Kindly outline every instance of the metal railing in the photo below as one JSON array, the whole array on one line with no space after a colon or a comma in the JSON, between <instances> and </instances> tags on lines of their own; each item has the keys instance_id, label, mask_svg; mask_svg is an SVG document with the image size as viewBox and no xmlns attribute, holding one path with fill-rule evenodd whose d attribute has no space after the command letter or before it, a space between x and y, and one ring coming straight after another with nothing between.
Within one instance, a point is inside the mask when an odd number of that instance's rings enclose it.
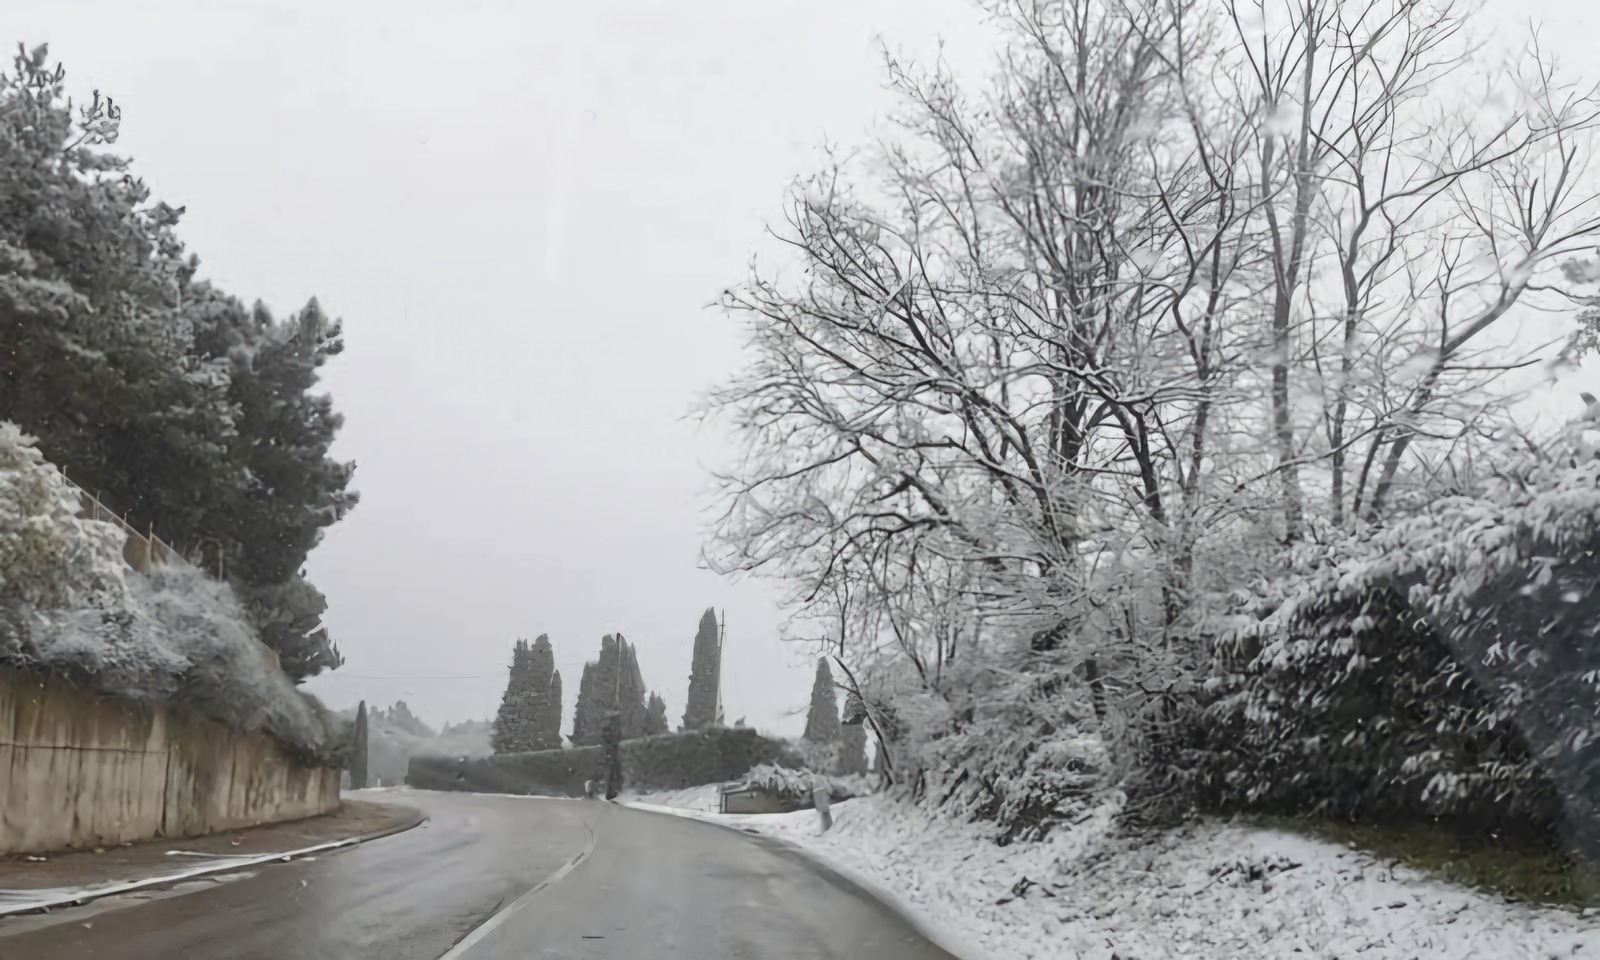
<instances>
[{"instance_id":1,"label":"metal railing","mask_svg":"<svg viewBox=\"0 0 1600 960\"><path fill-rule=\"evenodd\" d=\"M127 521L126 514L120 515L107 506L97 497L70 479L62 469L62 479L78 493L81 506L78 518L112 523L121 528L128 537L123 553L125 561L136 570L146 573L150 566L171 563L198 570L209 575L201 566L191 561L173 546L155 535L153 529L141 532Z\"/></svg>"}]
</instances>

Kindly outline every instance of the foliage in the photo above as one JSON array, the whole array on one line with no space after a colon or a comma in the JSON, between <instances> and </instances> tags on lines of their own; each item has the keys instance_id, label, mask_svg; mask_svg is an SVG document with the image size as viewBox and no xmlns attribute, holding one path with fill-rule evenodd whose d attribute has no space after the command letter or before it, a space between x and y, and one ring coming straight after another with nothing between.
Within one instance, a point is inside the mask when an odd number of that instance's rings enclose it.
<instances>
[{"instance_id":1,"label":"foliage","mask_svg":"<svg viewBox=\"0 0 1600 960\"><path fill-rule=\"evenodd\" d=\"M669 732L669 725L667 717L665 700L658 694L652 691L648 700L644 731L644 736L658 736Z\"/></svg>"},{"instance_id":2,"label":"foliage","mask_svg":"<svg viewBox=\"0 0 1600 960\"><path fill-rule=\"evenodd\" d=\"M540 635L531 645L523 639L516 642L506 689L495 722L493 744L495 753L511 753L560 748L561 742L559 730L561 694L559 673L555 670L553 649L547 635Z\"/></svg>"},{"instance_id":3,"label":"foliage","mask_svg":"<svg viewBox=\"0 0 1600 960\"><path fill-rule=\"evenodd\" d=\"M447 725L436 734L423 722L411 715L403 700L388 709L377 708L370 711L368 759L369 783L378 782L390 786L405 783L410 757L417 756L453 758L486 756L492 752L491 739L494 724L481 721L467 721L454 725Z\"/></svg>"},{"instance_id":4,"label":"foliage","mask_svg":"<svg viewBox=\"0 0 1600 960\"><path fill-rule=\"evenodd\" d=\"M44 46L19 53L0 81L0 338L0 407L82 486L124 511L137 530L153 529L213 573L236 582L266 642L279 652L283 668L298 679L338 665L340 658L319 622L324 603L315 588L296 582L308 551L357 501L348 487L354 466L329 459L329 447L341 422L327 397L313 393L321 365L343 348L339 324L328 319L315 302L282 322L258 305L252 310L197 277L198 262L176 237L182 210L154 200L125 160L104 149L117 141L122 116L114 101L97 93L74 114L60 65L51 66Z\"/></svg>"},{"instance_id":5,"label":"foliage","mask_svg":"<svg viewBox=\"0 0 1600 960\"><path fill-rule=\"evenodd\" d=\"M371 716L373 725L382 728L390 728L409 735L425 738L431 738L438 735L424 722L413 714L404 700L398 700L392 707L386 710L380 707L373 710Z\"/></svg>"},{"instance_id":6,"label":"foliage","mask_svg":"<svg viewBox=\"0 0 1600 960\"><path fill-rule=\"evenodd\" d=\"M1600 814L1592 799L1600 788L1600 600L1595 588L1600 579L1600 466L1578 429L1559 453L1490 479L1472 494L1440 498L1411 516L1304 556L1293 574L1267 584L1223 639L1223 671L1213 683L1204 760L1195 765L1194 795L1218 806L1361 820L1443 821L1464 834L1494 833L1553 842L1560 827L1575 854L1600 861Z\"/></svg>"},{"instance_id":7,"label":"foliage","mask_svg":"<svg viewBox=\"0 0 1600 960\"><path fill-rule=\"evenodd\" d=\"M830 744L838 742L841 737L838 703L834 691L834 683L827 658L819 658L812 690L803 737L809 742L817 744Z\"/></svg>"},{"instance_id":8,"label":"foliage","mask_svg":"<svg viewBox=\"0 0 1600 960\"><path fill-rule=\"evenodd\" d=\"M1191 722L1211 665L1211 636L1240 584L1304 574L1298 553L1323 551L1476 485L1526 432L1511 411L1504 373L1532 359L1504 318L1529 308L1576 313L1600 273L1571 266L1600 233L1600 199L1584 169L1600 119L1600 100L1563 79L1540 51L1500 63L1473 55L1468 8L1404 2L1279 4L998 0L985 6L1005 35L990 88L974 93L945 69L886 62L901 104L882 139L797 184L779 233L795 262L757 265L722 301L750 334L746 368L706 399L705 412L741 439L709 558L722 572L767 574L787 586L793 616L839 665L849 724L871 725L891 776L909 793L999 821L1001 838L1043 832L1091 789L1157 785L1170 759L1206 749ZM1481 693L1563 760L1564 798L1596 795L1566 737L1588 737L1584 693L1491 659L1499 672ZM1498 642L1451 619L1431 631L1472 656L1578 658L1518 632L1536 629L1529 602L1494 606L1508 634ZM1437 722L1480 709L1454 695L1412 705L1436 690L1373 670L1350 687ZM1442 797L1460 789L1417 739L1379 750ZM1470 739L1491 749L1478 771L1507 790L1523 783L1510 733ZM1305 662L1301 722L1326 705L1309 692L1350 658L1346 651ZM1539 576L1542 555L1510 553L1498 577ZM1304 754L1258 745L1283 761L1270 782L1306 775ZM1408 669L1445 652L1397 635ZM1447 533L1478 549L1476 529L1462 522ZM1359 776L1354 746L1338 777ZM1486 95L1439 98L1441 88Z\"/></svg>"},{"instance_id":9,"label":"foliage","mask_svg":"<svg viewBox=\"0 0 1600 960\"><path fill-rule=\"evenodd\" d=\"M812 770L787 768L770 764L762 764L751 769L744 779L744 783L761 790L775 798L793 803L809 802L817 789L831 789L831 784L825 775Z\"/></svg>"},{"instance_id":10,"label":"foliage","mask_svg":"<svg viewBox=\"0 0 1600 960\"><path fill-rule=\"evenodd\" d=\"M621 634L603 636L599 658L585 665L574 710L573 743L581 746L602 743L607 721L613 711L619 711L620 735L625 740L649 735L651 722L650 707L647 702L647 692L638 663L636 650Z\"/></svg>"},{"instance_id":11,"label":"foliage","mask_svg":"<svg viewBox=\"0 0 1600 960\"><path fill-rule=\"evenodd\" d=\"M668 790L737 780L759 764L799 765L788 745L759 735L753 729L713 728L705 730L626 740L619 746L625 790ZM581 796L585 780L604 777L604 748L596 745L568 749L461 759L414 756L406 781L415 788Z\"/></svg>"},{"instance_id":12,"label":"foliage","mask_svg":"<svg viewBox=\"0 0 1600 960\"><path fill-rule=\"evenodd\" d=\"M185 703L238 730L272 734L304 761L333 767L343 762L349 732L313 698L295 689L289 677L272 665L231 588L184 566L156 566L149 574L135 574L124 565L122 530L108 522L79 519L77 493L14 424L0 422L0 664L65 676L101 694L128 699Z\"/></svg>"},{"instance_id":13,"label":"foliage","mask_svg":"<svg viewBox=\"0 0 1600 960\"><path fill-rule=\"evenodd\" d=\"M861 724L842 726L840 756L834 772L842 776L864 776L868 771L868 760L866 752L866 730Z\"/></svg>"},{"instance_id":14,"label":"foliage","mask_svg":"<svg viewBox=\"0 0 1600 960\"><path fill-rule=\"evenodd\" d=\"M708 728L717 722L717 701L720 678L720 633L714 610L708 607L701 617L693 646L692 663L682 729L695 730Z\"/></svg>"}]
</instances>

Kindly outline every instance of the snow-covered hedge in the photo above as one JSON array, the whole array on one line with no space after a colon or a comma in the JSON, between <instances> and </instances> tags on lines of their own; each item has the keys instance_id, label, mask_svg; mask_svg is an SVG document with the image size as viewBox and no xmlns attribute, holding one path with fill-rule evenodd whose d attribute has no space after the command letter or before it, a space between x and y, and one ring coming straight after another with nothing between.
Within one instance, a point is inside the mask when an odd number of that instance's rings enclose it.
<instances>
[{"instance_id":1,"label":"snow-covered hedge","mask_svg":"<svg viewBox=\"0 0 1600 960\"><path fill-rule=\"evenodd\" d=\"M1600 850L1595 798L1600 797L1600 597L1600 463L1575 444L1555 457L1497 477L1474 495L1444 498L1370 533L1305 551L1290 575L1265 586L1225 633L1204 736L1183 765L1195 795L1207 805L1295 813L1312 811L1359 817L1438 817L1467 829L1547 834L1564 824L1568 843L1595 856Z\"/></svg>"},{"instance_id":2,"label":"snow-covered hedge","mask_svg":"<svg viewBox=\"0 0 1600 960\"><path fill-rule=\"evenodd\" d=\"M133 573L121 558L125 535L112 523L79 518L79 495L14 424L0 421L0 664L66 676L102 694L132 699L183 702L236 729L273 735L308 763L341 764L346 740L344 725L269 662L231 588L184 566L163 567L146 576Z\"/></svg>"}]
</instances>

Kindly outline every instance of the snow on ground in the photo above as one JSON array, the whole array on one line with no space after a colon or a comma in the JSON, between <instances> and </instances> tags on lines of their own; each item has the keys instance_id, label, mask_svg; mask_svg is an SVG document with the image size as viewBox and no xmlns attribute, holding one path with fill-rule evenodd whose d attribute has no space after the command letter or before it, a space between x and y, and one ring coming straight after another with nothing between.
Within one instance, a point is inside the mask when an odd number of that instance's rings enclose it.
<instances>
[{"instance_id":1,"label":"snow on ground","mask_svg":"<svg viewBox=\"0 0 1600 960\"><path fill-rule=\"evenodd\" d=\"M705 813L716 813L720 808L720 784L709 784L680 790L646 793L626 791L619 795L619 801L648 806L667 807Z\"/></svg>"},{"instance_id":2,"label":"snow on ground","mask_svg":"<svg viewBox=\"0 0 1600 960\"><path fill-rule=\"evenodd\" d=\"M1196 826L1139 841L1112 838L1108 831L1115 808L1108 803L1076 827L1059 830L1044 842L996 847L978 826L940 818L879 795L834 804L834 829L821 836L815 811L778 815L716 815L697 807L694 816L783 838L892 892L946 939L974 945L990 957L1023 960L1163 960L1182 957L1197 960L1491 960L1600 958L1600 918L1571 911L1510 904L1494 896L1445 884L1402 866L1382 863L1347 848L1289 834L1217 824ZM667 806L678 793L641 796L644 803Z\"/></svg>"}]
</instances>

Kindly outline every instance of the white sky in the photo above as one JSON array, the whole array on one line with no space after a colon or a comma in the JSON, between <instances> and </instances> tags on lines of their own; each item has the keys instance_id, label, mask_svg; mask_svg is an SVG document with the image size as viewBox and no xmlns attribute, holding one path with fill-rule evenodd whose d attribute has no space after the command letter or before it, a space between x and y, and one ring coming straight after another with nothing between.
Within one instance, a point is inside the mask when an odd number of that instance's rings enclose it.
<instances>
[{"instance_id":1,"label":"white sky","mask_svg":"<svg viewBox=\"0 0 1600 960\"><path fill-rule=\"evenodd\" d=\"M357 460L361 505L312 556L309 573L330 599L329 623L349 662L309 686L336 708L402 698L431 723L493 716L515 638L551 634L570 709L583 660L596 655L601 634L619 630L638 646L645 680L665 696L674 725L681 717L694 626L708 604L728 611L724 692L727 717L797 735L814 667L810 652L778 641L780 614L762 585L730 583L698 568L707 464L719 445L679 419L698 391L737 367L738 332L705 304L741 276L791 178L816 169L821 139L855 144L886 105L874 35L924 55L941 34L964 63L985 43L965 0L388 0L142 0L6 0L7 41L50 42L78 96L98 87L124 105L123 151L164 200L189 207L182 234L225 290L287 312L314 295L346 323L347 350L325 379L347 421L337 454ZM1574 68L1600 80L1600 51L1580 0L1491 0L1499 17L1543 19L1551 46Z\"/></svg>"},{"instance_id":2,"label":"white sky","mask_svg":"<svg viewBox=\"0 0 1600 960\"><path fill-rule=\"evenodd\" d=\"M551 634L570 710L583 660L597 656L600 635L619 630L639 647L642 672L681 720L694 628L708 604L727 610L726 716L797 735L815 666L807 651L778 641L780 614L763 584L733 584L697 567L707 482L701 465L717 459L717 442L681 420L697 392L737 367L740 336L705 306L738 279L793 178L817 168L819 141L856 142L886 104L874 35L923 51L937 34L960 35L975 18L963 0L725 0L651 3L632 0L229 1L6 0L6 41L49 42L77 96L99 87L124 106L123 151L163 200L189 207L181 233L224 289L286 312L314 295L346 324L347 349L325 379L347 421L336 453L356 460L361 504L312 555L308 572L330 599L328 622L349 662L308 686L335 707L403 698L430 723L493 716L515 638Z\"/></svg>"}]
</instances>

